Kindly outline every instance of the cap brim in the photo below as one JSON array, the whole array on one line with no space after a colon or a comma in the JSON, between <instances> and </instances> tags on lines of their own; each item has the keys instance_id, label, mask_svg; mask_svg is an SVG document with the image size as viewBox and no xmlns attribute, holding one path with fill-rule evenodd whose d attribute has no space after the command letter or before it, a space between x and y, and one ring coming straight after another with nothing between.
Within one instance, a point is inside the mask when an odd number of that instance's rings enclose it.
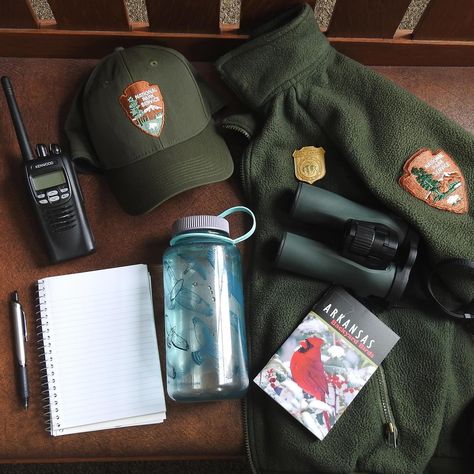
<instances>
[{"instance_id":1,"label":"cap brim","mask_svg":"<svg viewBox=\"0 0 474 474\"><path fill-rule=\"evenodd\" d=\"M106 171L110 185L120 204L126 212L132 215L137 215L150 211L168 199L184 191L203 185L225 180L233 174L233 162L227 146L221 136L217 133L215 125L212 120L202 132L188 140L169 148L160 151L127 166Z\"/></svg>"}]
</instances>

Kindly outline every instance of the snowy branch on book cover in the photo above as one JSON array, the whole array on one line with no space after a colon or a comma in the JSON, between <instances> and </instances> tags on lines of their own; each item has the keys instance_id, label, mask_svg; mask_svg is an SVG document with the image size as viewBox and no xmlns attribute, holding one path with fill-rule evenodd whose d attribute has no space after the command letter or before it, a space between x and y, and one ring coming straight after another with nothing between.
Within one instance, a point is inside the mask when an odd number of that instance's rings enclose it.
<instances>
[{"instance_id":1,"label":"snowy branch on book cover","mask_svg":"<svg viewBox=\"0 0 474 474\"><path fill-rule=\"evenodd\" d=\"M329 290L273 356L254 380L264 391L321 440L325 437L398 340L398 336L358 301L341 288L336 287Z\"/></svg>"}]
</instances>

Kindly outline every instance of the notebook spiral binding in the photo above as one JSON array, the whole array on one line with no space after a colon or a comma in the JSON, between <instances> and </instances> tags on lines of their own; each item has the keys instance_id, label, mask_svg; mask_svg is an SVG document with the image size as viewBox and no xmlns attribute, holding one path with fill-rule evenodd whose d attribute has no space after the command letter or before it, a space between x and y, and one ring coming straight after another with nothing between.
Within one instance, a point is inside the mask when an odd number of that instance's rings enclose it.
<instances>
[{"instance_id":1,"label":"notebook spiral binding","mask_svg":"<svg viewBox=\"0 0 474 474\"><path fill-rule=\"evenodd\" d=\"M54 361L51 345L51 339L49 333L49 327L47 308L45 300L44 281L39 279L36 294L36 323L37 347L40 364L42 404L45 426L45 430L51 433L54 430L60 430L61 426L59 412L55 382Z\"/></svg>"}]
</instances>

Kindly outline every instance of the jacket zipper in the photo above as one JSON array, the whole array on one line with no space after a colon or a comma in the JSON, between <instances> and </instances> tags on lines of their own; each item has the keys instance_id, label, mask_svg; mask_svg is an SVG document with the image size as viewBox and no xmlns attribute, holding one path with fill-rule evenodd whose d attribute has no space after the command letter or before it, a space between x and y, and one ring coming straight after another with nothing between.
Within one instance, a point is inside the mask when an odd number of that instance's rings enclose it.
<instances>
[{"instance_id":1,"label":"jacket zipper","mask_svg":"<svg viewBox=\"0 0 474 474\"><path fill-rule=\"evenodd\" d=\"M250 443L248 430L247 411L248 410L247 403L247 399L248 398L244 397L241 402L241 412L243 425L244 437L244 441L245 453L251 470L253 474L257 474L257 470L253 461L252 455L250 447ZM251 137L249 132L243 128L237 125L231 124L223 124L222 127L228 130L231 130L242 134L250 143ZM245 192L245 154L244 152L240 159L239 168L240 173L239 176L242 188Z\"/></svg>"},{"instance_id":2,"label":"jacket zipper","mask_svg":"<svg viewBox=\"0 0 474 474\"><path fill-rule=\"evenodd\" d=\"M398 448L398 429L396 425L389 399L388 389L384 372L380 364L376 374L381 402L384 422L384 434L387 443L394 448ZM252 473L256 474L257 471L252 458L248 431L247 412L247 401L245 397L242 401L242 416L244 432L244 441L246 454ZM228 124L224 124L222 127L243 134L250 142L251 136L245 129L236 125ZM245 183L245 160L243 155L240 161L240 179L243 186Z\"/></svg>"},{"instance_id":3,"label":"jacket zipper","mask_svg":"<svg viewBox=\"0 0 474 474\"><path fill-rule=\"evenodd\" d=\"M250 444L249 434L248 413L248 408L247 395L242 399L241 404L241 412L243 424L245 452L252 474L257 474L258 472L253 460L252 455ZM243 163L245 162L244 155L241 160L241 170L240 179L242 183L243 187L245 182L244 168ZM248 358L250 362L251 356L250 333L247 333L248 343ZM252 384L252 378L249 383ZM249 272L248 268L246 272Z\"/></svg>"},{"instance_id":4,"label":"jacket zipper","mask_svg":"<svg viewBox=\"0 0 474 474\"><path fill-rule=\"evenodd\" d=\"M398 429L396 425L389 399L388 389L384 372L381 364L378 368L376 375L378 384L382 408L384 423L384 433L386 441L391 447L398 448L398 437L399 439Z\"/></svg>"},{"instance_id":5,"label":"jacket zipper","mask_svg":"<svg viewBox=\"0 0 474 474\"><path fill-rule=\"evenodd\" d=\"M237 125L229 124L223 124L222 127L223 128L230 130L232 130L238 132L242 134L249 140L251 139L251 136L249 132L243 128Z\"/></svg>"},{"instance_id":6,"label":"jacket zipper","mask_svg":"<svg viewBox=\"0 0 474 474\"><path fill-rule=\"evenodd\" d=\"M242 416L244 432L244 440L246 456L253 474L257 474L257 470L254 464L251 452L248 432L247 411L247 399L246 397L242 399L241 408L242 406Z\"/></svg>"}]
</instances>

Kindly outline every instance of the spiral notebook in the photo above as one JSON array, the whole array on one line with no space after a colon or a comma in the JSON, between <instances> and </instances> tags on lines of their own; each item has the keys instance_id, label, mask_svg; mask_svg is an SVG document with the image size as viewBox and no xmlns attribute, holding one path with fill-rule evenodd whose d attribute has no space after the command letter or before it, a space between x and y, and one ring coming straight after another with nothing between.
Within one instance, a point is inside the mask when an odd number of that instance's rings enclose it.
<instances>
[{"instance_id":1,"label":"spiral notebook","mask_svg":"<svg viewBox=\"0 0 474 474\"><path fill-rule=\"evenodd\" d=\"M38 325L41 337L41 356L45 398L48 403L46 417L47 428L53 436L162 422L166 417L165 404L152 302L151 280L146 265L129 266L46 278L38 281Z\"/></svg>"}]
</instances>

